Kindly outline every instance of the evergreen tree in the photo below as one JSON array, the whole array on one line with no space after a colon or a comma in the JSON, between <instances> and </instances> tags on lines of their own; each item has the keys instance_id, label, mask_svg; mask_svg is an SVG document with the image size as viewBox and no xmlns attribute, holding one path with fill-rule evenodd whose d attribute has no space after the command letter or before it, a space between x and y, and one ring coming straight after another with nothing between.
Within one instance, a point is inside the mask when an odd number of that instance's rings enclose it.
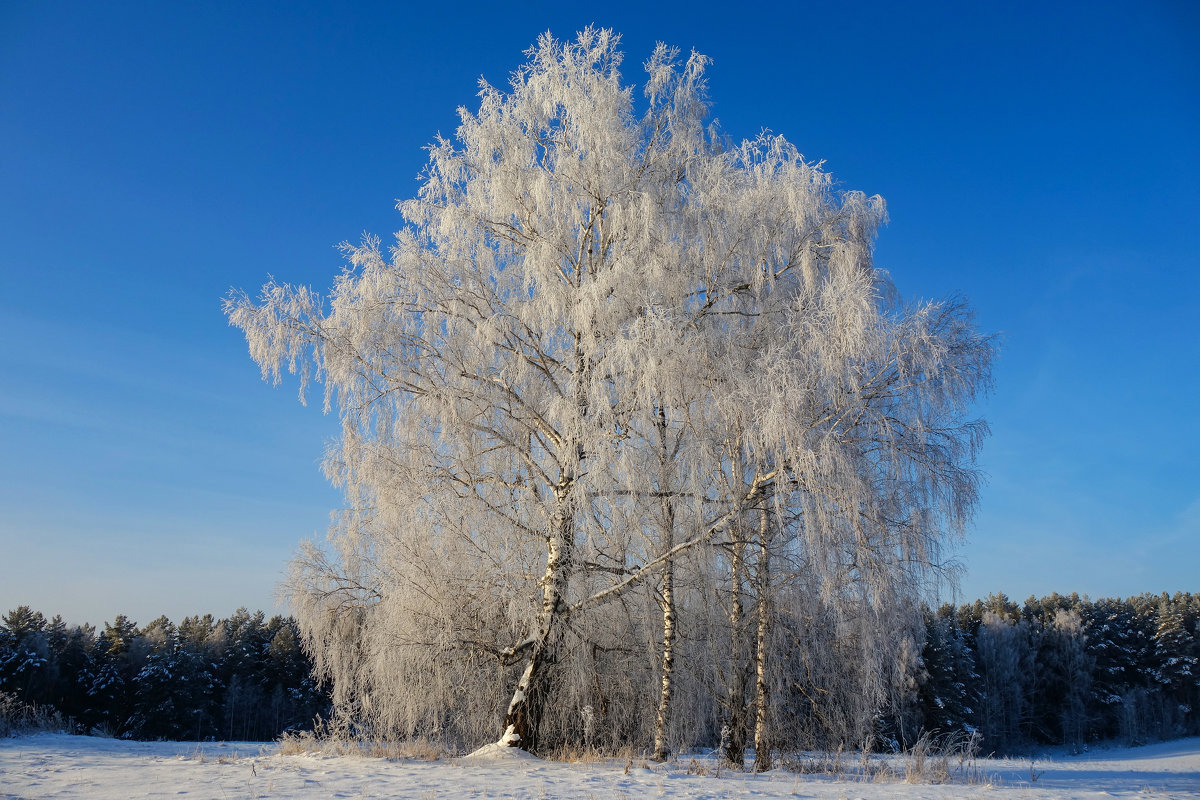
<instances>
[{"instance_id":1,"label":"evergreen tree","mask_svg":"<svg viewBox=\"0 0 1200 800\"><path fill-rule=\"evenodd\" d=\"M1093 719L1093 729L1098 738L1116 737L1120 730L1124 699L1133 688L1137 679L1136 669L1139 647L1134 611L1128 603L1119 599L1100 599L1093 604L1086 645L1088 654L1094 664L1090 706Z\"/></svg>"},{"instance_id":2,"label":"evergreen tree","mask_svg":"<svg viewBox=\"0 0 1200 800\"><path fill-rule=\"evenodd\" d=\"M0 631L0 690L14 695L22 702L41 705L47 703L56 677L56 664L46 631L46 622L42 614L34 611L28 606L22 605L4 615Z\"/></svg>"},{"instance_id":3,"label":"evergreen tree","mask_svg":"<svg viewBox=\"0 0 1200 800\"><path fill-rule=\"evenodd\" d=\"M316 715L327 715L328 697L316 687L310 663L300 647L299 634L294 620L275 617L268 625L268 630L273 631L267 651L269 658L271 689L270 707L272 711L271 728L279 732L310 723Z\"/></svg>"},{"instance_id":4,"label":"evergreen tree","mask_svg":"<svg viewBox=\"0 0 1200 800\"><path fill-rule=\"evenodd\" d=\"M88 691L96 708L96 723L112 735L127 735L134 705L133 680L134 676L132 647L138 631L137 625L124 615L118 615L112 623L106 623L98 644L98 663L95 677Z\"/></svg>"},{"instance_id":5,"label":"evergreen tree","mask_svg":"<svg viewBox=\"0 0 1200 800\"><path fill-rule=\"evenodd\" d=\"M217 624L211 613L203 616L186 617L178 626L178 636L181 644L190 649L197 652L204 650Z\"/></svg>"},{"instance_id":6,"label":"evergreen tree","mask_svg":"<svg viewBox=\"0 0 1200 800\"><path fill-rule=\"evenodd\" d=\"M216 650L212 635L219 625L210 613L203 616L186 617L178 626L178 643L176 669L178 691L181 695L179 702L184 718L179 724L186 733L186 738L198 740L217 737L219 733L219 708L224 684L219 678L220 662L224 660L224 652ZM223 635L220 639L222 646L225 642Z\"/></svg>"},{"instance_id":7,"label":"evergreen tree","mask_svg":"<svg viewBox=\"0 0 1200 800\"><path fill-rule=\"evenodd\" d=\"M97 642L94 627L90 625L67 627L60 616L56 615L47 626L47 635L56 665L54 685L51 694L51 703L77 726L82 726L85 731L93 722L89 690L95 680L95 661Z\"/></svg>"},{"instance_id":8,"label":"evergreen tree","mask_svg":"<svg viewBox=\"0 0 1200 800\"><path fill-rule=\"evenodd\" d=\"M223 622L226 633L227 649L221 662L220 673L225 683L222 735L228 739L253 740L265 737L264 710L268 696L267 677L267 650L269 643L263 612L259 611L253 614L240 607L231 617Z\"/></svg>"},{"instance_id":9,"label":"evergreen tree","mask_svg":"<svg viewBox=\"0 0 1200 800\"><path fill-rule=\"evenodd\" d=\"M1154 635L1157 625L1158 599L1147 594L1128 599L1133 613L1130 622L1130 637L1133 644L1134 672L1137 677L1133 684L1149 689L1156 688L1153 673L1156 665L1155 659Z\"/></svg>"},{"instance_id":10,"label":"evergreen tree","mask_svg":"<svg viewBox=\"0 0 1200 800\"><path fill-rule=\"evenodd\" d=\"M1193 653L1195 646L1194 639L1185 626L1182 603L1169 600L1164 593L1158 607L1153 638L1153 667L1151 673L1153 678L1161 688L1164 699L1164 724L1172 735L1183 734L1194 725L1191 703L1198 675L1197 660Z\"/></svg>"},{"instance_id":11,"label":"evergreen tree","mask_svg":"<svg viewBox=\"0 0 1200 800\"><path fill-rule=\"evenodd\" d=\"M176 691L178 687L177 664L178 641L175 627L164 615L142 629L138 637L139 650L145 650L145 657L133 680L133 710L128 725L130 736L141 739L180 738L181 731L180 719L186 712L186 708L178 705Z\"/></svg>"},{"instance_id":12,"label":"evergreen tree","mask_svg":"<svg viewBox=\"0 0 1200 800\"><path fill-rule=\"evenodd\" d=\"M1190 685L1195 682L1197 674L1196 660L1191 654L1194 648L1194 640L1184 624L1182 611L1176 604L1164 597L1159 605L1153 639L1155 666L1152 673L1154 679L1173 696L1183 696Z\"/></svg>"},{"instance_id":13,"label":"evergreen tree","mask_svg":"<svg viewBox=\"0 0 1200 800\"><path fill-rule=\"evenodd\" d=\"M919 691L919 700L926 730L942 733L965 733L972 730L974 718L979 701L978 687L980 678L976 670L974 657L967 640L950 607L946 606L935 615L926 610L926 640L922 655L927 677Z\"/></svg>"},{"instance_id":14,"label":"evergreen tree","mask_svg":"<svg viewBox=\"0 0 1200 800\"><path fill-rule=\"evenodd\" d=\"M1153 677L1156 665L1153 639L1156 626L1158 599L1150 595L1140 595L1128 598L1126 602L1130 611L1128 639L1130 643L1131 659L1129 670L1133 674L1129 686L1122 696L1118 727L1119 736L1132 745L1142 744L1162 736L1165 730L1161 687Z\"/></svg>"},{"instance_id":15,"label":"evergreen tree","mask_svg":"<svg viewBox=\"0 0 1200 800\"><path fill-rule=\"evenodd\" d=\"M957 623L960 630L967 636L973 647L976 636L981 625L985 608L982 599L976 599L973 603L961 605L956 613Z\"/></svg>"}]
</instances>

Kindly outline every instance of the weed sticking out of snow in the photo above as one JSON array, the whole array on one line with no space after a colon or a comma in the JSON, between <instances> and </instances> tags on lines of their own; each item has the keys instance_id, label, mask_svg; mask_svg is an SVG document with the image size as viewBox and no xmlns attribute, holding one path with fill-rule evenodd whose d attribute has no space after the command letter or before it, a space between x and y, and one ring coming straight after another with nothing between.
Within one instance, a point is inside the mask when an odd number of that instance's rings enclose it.
<instances>
[{"instance_id":1,"label":"weed sticking out of snow","mask_svg":"<svg viewBox=\"0 0 1200 800\"><path fill-rule=\"evenodd\" d=\"M621 757L611 752L605 753L594 747L563 746L547 754L546 759L550 761L578 764L597 764L608 763Z\"/></svg>"},{"instance_id":2,"label":"weed sticking out of snow","mask_svg":"<svg viewBox=\"0 0 1200 800\"><path fill-rule=\"evenodd\" d=\"M907 783L925 783L942 784L954 781L964 783L980 783L983 779L978 767L980 737L974 733L968 735L957 733L939 735L925 731L904 755L904 778Z\"/></svg>"},{"instance_id":3,"label":"weed sticking out of snow","mask_svg":"<svg viewBox=\"0 0 1200 800\"><path fill-rule=\"evenodd\" d=\"M423 737L415 737L403 740L365 739L355 738L349 725L318 719L312 731L285 732L279 741L279 753L286 755L352 756L398 760L436 761L445 759L451 755L444 746Z\"/></svg>"},{"instance_id":4,"label":"weed sticking out of snow","mask_svg":"<svg viewBox=\"0 0 1200 800\"><path fill-rule=\"evenodd\" d=\"M782 757L782 766L786 771L806 775L823 775L835 778L846 778L846 769L842 759L843 751L840 747L833 753L803 754Z\"/></svg>"}]
</instances>

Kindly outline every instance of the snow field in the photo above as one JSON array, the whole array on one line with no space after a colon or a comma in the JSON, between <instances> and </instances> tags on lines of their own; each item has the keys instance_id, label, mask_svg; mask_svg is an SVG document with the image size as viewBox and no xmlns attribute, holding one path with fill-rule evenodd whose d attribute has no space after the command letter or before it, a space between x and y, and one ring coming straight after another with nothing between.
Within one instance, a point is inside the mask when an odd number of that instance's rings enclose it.
<instances>
[{"instance_id":1,"label":"snow field","mask_svg":"<svg viewBox=\"0 0 1200 800\"><path fill-rule=\"evenodd\" d=\"M1160 800L1200 799L1200 737L1139 748L1106 750L1033 762L1010 759L980 759L982 783L909 784L894 780L866 782L820 775L799 775L781 770L759 775L723 770L716 776L714 759L687 756L660 766L643 762L557 763L526 756L498 756L425 762L352 756L282 755L275 744L229 743L132 742L52 733L0 741L0 799L76 798L90 800L234 800L275 798L286 800L405 798L432 800L436 798L564 798L595 800L644 797L697 800L736 798L805 798L809 800L950 800L960 798L1076 800L1099 798L1132 798Z\"/></svg>"}]
</instances>

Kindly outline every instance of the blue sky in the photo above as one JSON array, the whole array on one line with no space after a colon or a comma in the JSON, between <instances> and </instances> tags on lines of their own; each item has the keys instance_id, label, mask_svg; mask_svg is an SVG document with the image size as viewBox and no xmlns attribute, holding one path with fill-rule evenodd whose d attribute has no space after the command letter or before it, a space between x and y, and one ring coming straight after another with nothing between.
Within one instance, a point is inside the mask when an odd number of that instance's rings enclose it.
<instances>
[{"instance_id":1,"label":"blue sky","mask_svg":"<svg viewBox=\"0 0 1200 800\"><path fill-rule=\"evenodd\" d=\"M658 39L709 55L714 114L735 139L769 128L788 137L845 186L885 196L891 214L876 255L906 296L971 298L982 328L1002 336L994 393L980 409L994 427L980 463L990 477L970 540L958 553L967 566L961 600L1000 590L1015 598L1072 590L1096 596L1200 589L1200 333L1200 12L1190 3L874 3L765 6L606 4L355 5L4 2L0 7L0 457L0 612L24 603L75 622L230 612L242 605L274 610L273 588L300 539L322 535L338 499L317 466L336 422L296 403L295 385L263 385L238 332L226 326L219 302L231 285L253 291L268 277L327 288L340 266L336 243L400 227L394 201L414 194L426 142L455 128L455 107L473 105L479 76L501 86L541 30L566 38L591 22L623 33L627 79L640 82L640 65Z\"/></svg>"}]
</instances>

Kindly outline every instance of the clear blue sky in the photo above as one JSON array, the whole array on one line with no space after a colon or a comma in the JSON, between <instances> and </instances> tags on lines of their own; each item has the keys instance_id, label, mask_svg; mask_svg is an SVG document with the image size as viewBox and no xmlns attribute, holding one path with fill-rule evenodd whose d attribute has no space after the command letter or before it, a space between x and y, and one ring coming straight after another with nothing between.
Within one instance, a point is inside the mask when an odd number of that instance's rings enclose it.
<instances>
[{"instance_id":1,"label":"clear blue sky","mask_svg":"<svg viewBox=\"0 0 1200 800\"><path fill-rule=\"evenodd\" d=\"M715 115L736 139L767 128L786 135L844 185L886 197L892 221L879 241L878 260L909 297L968 296L984 329L1003 336L995 392L981 410L994 427L981 462L990 477L969 544L962 600L1000 590L1017 599L1053 591L1113 595L1200 589L1200 142L1200 16L1194 3L824 3L807 5L486 3L472 6L256 3L49 3L7 1L0 10L0 613L23 603L73 621L231 613L238 605L274 610L273 587L300 539L322 535L338 499L317 466L336 421L296 402L295 385L263 385L238 332L226 326L219 301L231 285L254 291L268 276L327 288L340 266L336 243L400 227L393 201L413 195L426 142L455 128L455 107L473 105L479 76L501 85L541 30L566 38L591 22L622 32L631 82L657 39L709 54Z\"/></svg>"}]
</instances>

